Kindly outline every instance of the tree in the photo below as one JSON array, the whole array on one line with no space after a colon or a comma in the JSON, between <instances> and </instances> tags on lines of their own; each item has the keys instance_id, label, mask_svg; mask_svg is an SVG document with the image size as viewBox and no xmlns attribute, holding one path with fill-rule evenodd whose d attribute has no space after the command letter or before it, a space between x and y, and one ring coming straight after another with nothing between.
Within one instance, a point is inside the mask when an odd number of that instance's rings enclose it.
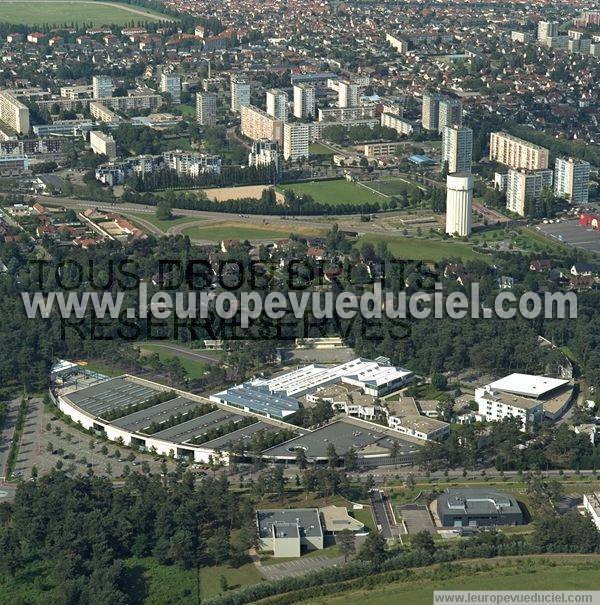
<instances>
[{"instance_id":1,"label":"tree","mask_svg":"<svg viewBox=\"0 0 600 605\"><path fill-rule=\"evenodd\" d=\"M226 592L228 589L228 583L227 579L225 575L221 574L219 579L221 592L222 593Z\"/></svg>"},{"instance_id":2,"label":"tree","mask_svg":"<svg viewBox=\"0 0 600 605\"><path fill-rule=\"evenodd\" d=\"M341 551L344 556L344 561L347 562L348 558L356 552L355 542L355 538L353 533L349 529L345 529L336 534L336 541L339 545Z\"/></svg>"},{"instance_id":3,"label":"tree","mask_svg":"<svg viewBox=\"0 0 600 605\"><path fill-rule=\"evenodd\" d=\"M429 532L424 530L417 533L412 537L411 542L412 547L416 549L421 549L431 554L436 550L435 544L433 538Z\"/></svg>"},{"instance_id":4,"label":"tree","mask_svg":"<svg viewBox=\"0 0 600 605\"><path fill-rule=\"evenodd\" d=\"M330 468L336 468L339 459L335 447L333 443L329 443L327 449L328 464Z\"/></svg>"},{"instance_id":5,"label":"tree","mask_svg":"<svg viewBox=\"0 0 600 605\"><path fill-rule=\"evenodd\" d=\"M381 563L385 558L385 554L386 542L382 535L378 532L374 531L374 532L369 533L358 553L357 558L377 563Z\"/></svg>"},{"instance_id":6,"label":"tree","mask_svg":"<svg viewBox=\"0 0 600 605\"><path fill-rule=\"evenodd\" d=\"M447 387L447 378L443 374L439 373L434 373L431 378L431 382L432 386L438 390L445 390Z\"/></svg>"},{"instance_id":7,"label":"tree","mask_svg":"<svg viewBox=\"0 0 600 605\"><path fill-rule=\"evenodd\" d=\"M296 463L300 469L305 469L307 466L307 462L306 451L302 448L298 448L296 451Z\"/></svg>"},{"instance_id":8,"label":"tree","mask_svg":"<svg viewBox=\"0 0 600 605\"><path fill-rule=\"evenodd\" d=\"M160 198L156 206L156 218L160 220L170 220L173 218L171 202L165 198Z\"/></svg>"}]
</instances>

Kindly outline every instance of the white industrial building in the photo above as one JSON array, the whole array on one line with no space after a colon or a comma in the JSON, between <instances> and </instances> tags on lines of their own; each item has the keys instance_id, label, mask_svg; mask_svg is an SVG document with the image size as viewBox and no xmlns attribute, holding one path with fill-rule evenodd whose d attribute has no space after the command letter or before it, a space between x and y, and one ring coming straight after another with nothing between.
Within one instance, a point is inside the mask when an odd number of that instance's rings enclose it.
<instances>
[{"instance_id":1,"label":"white industrial building","mask_svg":"<svg viewBox=\"0 0 600 605\"><path fill-rule=\"evenodd\" d=\"M499 421L507 418L516 417L521 420L523 430L543 419L545 403L553 404L558 400L562 404L557 413L561 413L570 400L570 391L567 397L559 397L560 393L564 391L570 384L568 380L516 373L510 375L475 390L475 400L478 405L479 414L489 421Z\"/></svg>"},{"instance_id":2,"label":"white industrial building","mask_svg":"<svg viewBox=\"0 0 600 605\"><path fill-rule=\"evenodd\" d=\"M298 397L313 391L318 388L340 382L361 388L365 394L380 397L397 390L409 383L415 377L411 371L390 365L388 359L380 359L374 361L358 358L349 362L332 367L316 364L312 364L299 369L268 380L257 380L255 384L264 384L271 390L276 392L281 391L290 396Z\"/></svg>"}]
</instances>

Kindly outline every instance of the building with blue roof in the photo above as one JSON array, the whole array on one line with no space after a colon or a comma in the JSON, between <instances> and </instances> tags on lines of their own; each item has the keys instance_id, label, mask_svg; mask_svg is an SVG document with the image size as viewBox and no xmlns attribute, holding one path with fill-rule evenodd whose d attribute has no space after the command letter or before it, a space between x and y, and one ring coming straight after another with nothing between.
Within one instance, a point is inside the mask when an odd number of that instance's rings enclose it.
<instances>
[{"instance_id":1,"label":"building with blue roof","mask_svg":"<svg viewBox=\"0 0 600 605\"><path fill-rule=\"evenodd\" d=\"M299 409L299 402L294 398L287 395L282 391L272 391L266 386L253 384L247 382L225 390L210 396L211 400L218 403L225 404L240 408L248 412L251 412L278 419L285 419L297 413Z\"/></svg>"}]
</instances>

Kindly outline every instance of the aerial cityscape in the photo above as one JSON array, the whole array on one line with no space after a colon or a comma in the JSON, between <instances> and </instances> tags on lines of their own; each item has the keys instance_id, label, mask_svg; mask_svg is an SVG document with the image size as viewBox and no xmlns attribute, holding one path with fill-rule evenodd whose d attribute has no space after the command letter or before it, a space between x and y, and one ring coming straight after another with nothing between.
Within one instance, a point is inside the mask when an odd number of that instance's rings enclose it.
<instances>
[{"instance_id":1,"label":"aerial cityscape","mask_svg":"<svg viewBox=\"0 0 600 605\"><path fill-rule=\"evenodd\" d=\"M289 605L485 603L600 603L600 6L593 0L265 0L1 0L0 22L0 605Z\"/></svg>"}]
</instances>

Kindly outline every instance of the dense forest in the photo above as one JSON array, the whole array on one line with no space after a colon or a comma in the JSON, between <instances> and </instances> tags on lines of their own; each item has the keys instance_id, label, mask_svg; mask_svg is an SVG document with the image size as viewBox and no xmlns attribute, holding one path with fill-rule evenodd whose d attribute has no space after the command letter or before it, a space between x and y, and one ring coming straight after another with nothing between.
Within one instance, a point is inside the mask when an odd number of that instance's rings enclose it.
<instances>
[{"instance_id":1,"label":"dense forest","mask_svg":"<svg viewBox=\"0 0 600 605\"><path fill-rule=\"evenodd\" d=\"M35 389L47 384L49 364L57 357L84 358L107 355L118 356L117 350L134 340L162 337L178 340L197 340L223 334L257 339L253 350L243 348L235 352L240 379L257 367L251 358L253 351L264 361L273 353L272 339L291 339L311 334L340 334L363 356L387 355L393 362L425 375L467 369L498 374L514 371L537 372L555 368L561 353L538 348L537 337L543 335L559 346L567 347L578 368L592 385L600 385L600 293L594 290L578 293L578 320L464 319L375 320L347 322L332 320L296 320L289 312L281 323L287 327L279 329L263 318L242 334L234 320L228 323L211 316L205 323L152 322L143 319L133 326L121 320L94 320L89 316L78 322L65 322L55 313L48 319L26 319L20 293L39 291L39 264L29 262L27 243L0 244L0 256L9 270L0 279L0 311L6 319L0 327L0 377L4 383L22 384ZM148 282L156 272L161 259L177 259L185 265L191 259L207 261L209 252L202 248L194 248L186 238L180 237L149 239L122 246L116 243L106 243L89 250L61 248L50 240L43 242L55 260L46 264L41 289L45 292L65 289L70 273L57 267L69 258L83 266L94 265L94 273L73 286L77 292L100 287L116 292L123 287L122 280L108 278L120 263ZM529 272L530 255L499 253L494 256L494 266L478 261L465 262L462 270L480 285L482 301L490 301L498 290L498 275L511 275L519 285L515 292L546 287L543 276ZM376 267L392 258L385 245L374 247L368 243L358 251L342 233L332 232L327 239L328 249L347 255L343 265L348 270L332 285L334 292L349 290L359 294L369 287L360 278L370 279L363 258ZM451 277L445 278L437 268L424 279L417 264L406 263L400 273L388 272L386 289L397 291L408 285L408 292L421 289L433 280L442 281L446 292L465 290L468 294L470 285L461 286ZM253 285L263 295L272 290L286 291L290 285L277 271L265 274L262 284ZM221 258L240 260L242 267L249 268L251 264L246 247L240 246L228 255L222 253ZM574 251L568 256L556 257L556 263L566 268L579 259L579 253ZM125 294L124 306L138 306L137 289L128 289ZM319 274L315 262L304 258L309 273ZM297 241L297 253L301 259L306 246ZM159 289L150 286L150 295ZM250 287L248 280L241 289Z\"/></svg>"}]
</instances>

